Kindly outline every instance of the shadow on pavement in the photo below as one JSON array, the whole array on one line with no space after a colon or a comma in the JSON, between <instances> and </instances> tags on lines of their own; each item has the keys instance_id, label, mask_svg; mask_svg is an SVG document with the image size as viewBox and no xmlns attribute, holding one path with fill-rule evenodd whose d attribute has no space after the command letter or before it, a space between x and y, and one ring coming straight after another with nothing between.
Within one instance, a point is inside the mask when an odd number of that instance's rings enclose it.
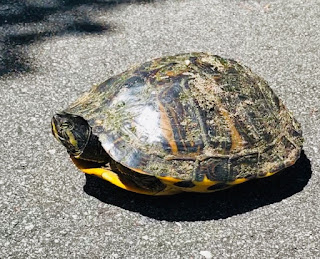
<instances>
[{"instance_id":1,"label":"shadow on pavement","mask_svg":"<svg viewBox=\"0 0 320 259\"><path fill-rule=\"evenodd\" d=\"M208 194L186 193L170 196L149 196L132 193L121 189L99 178L90 175L86 175L87 182L83 189L87 194L92 196L105 203L111 204L131 211L138 212L145 216L159 220L174 221L194 221L218 219L222 219L247 212L266 205L278 202L299 192L306 186L311 176L311 166L310 161L302 151L300 159L293 166L282 171L271 177L253 180L236 186L226 190Z\"/></svg>"},{"instance_id":2,"label":"shadow on pavement","mask_svg":"<svg viewBox=\"0 0 320 259\"><path fill-rule=\"evenodd\" d=\"M11 73L20 72L28 72L32 71L32 62L25 53L23 47L37 41L43 40L45 38L60 35L79 33L91 34L102 33L110 30L112 25L95 21L95 11L102 11L110 9L120 4L133 3L142 3L153 2L153 0L64 0L42 1L28 1L10 0L4 0L0 2L0 76Z\"/></svg>"}]
</instances>

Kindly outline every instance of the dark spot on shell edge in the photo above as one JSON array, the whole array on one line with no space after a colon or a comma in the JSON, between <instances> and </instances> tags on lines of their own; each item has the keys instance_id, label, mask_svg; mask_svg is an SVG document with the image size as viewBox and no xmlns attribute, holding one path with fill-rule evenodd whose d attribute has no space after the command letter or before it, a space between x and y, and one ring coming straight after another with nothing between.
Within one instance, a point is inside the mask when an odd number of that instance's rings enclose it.
<instances>
[{"instance_id":1,"label":"dark spot on shell edge","mask_svg":"<svg viewBox=\"0 0 320 259\"><path fill-rule=\"evenodd\" d=\"M180 187L187 188L191 188L195 186L195 184L193 182L189 181L183 181L175 183L174 184L175 186Z\"/></svg>"}]
</instances>

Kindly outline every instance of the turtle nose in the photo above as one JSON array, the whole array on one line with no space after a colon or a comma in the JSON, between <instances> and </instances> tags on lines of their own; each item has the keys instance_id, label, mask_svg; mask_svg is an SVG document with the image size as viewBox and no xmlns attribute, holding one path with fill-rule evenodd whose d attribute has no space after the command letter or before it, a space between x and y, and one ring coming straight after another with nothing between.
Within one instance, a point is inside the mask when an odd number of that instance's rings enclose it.
<instances>
[{"instance_id":1,"label":"turtle nose","mask_svg":"<svg viewBox=\"0 0 320 259\"><path fill-rule=\"evenodd\" d=\"M60 116L57 114L55 114L52 118L51 123L51 127L52 133L55 137L56 138L58 139L58 132L57 128L59 128L60 122L59 124L60 120Z\"/></svg>"},{"instance_id":2,"label":"turtle nose","mask_svg":"<svg viewBox=\"0 0 320 259\"><path fill-rule=\"evenodd\" d=\"M62 115L58 113L54 115L53 116L51 122L52 131L54 135L57 135L59 131L60 133L62 122L63 124L64 118L63 120L63 115Z\"/></svg>"},{"instance_id":3,"label":"turtle nose","mask_svg":"<svg viewBox=\"0 0 320 259\"><path fill-rule=\"evenodd\" d=\"M52 120L52 124L57 125L59 125L60 117L58 114L54 114L56 115L53 115Z\"/></svg>"},{"instance_id":4,"label":"turtle nose","mask_svg":"<svg viewBox=\"0 0 320 259\"><path fill-rule=\"evenodd\" d=\"M60 125L62 122L63 115L58 113L54 115L53 114L52 121L55 125Z\"/></svg>"}]
</instances>

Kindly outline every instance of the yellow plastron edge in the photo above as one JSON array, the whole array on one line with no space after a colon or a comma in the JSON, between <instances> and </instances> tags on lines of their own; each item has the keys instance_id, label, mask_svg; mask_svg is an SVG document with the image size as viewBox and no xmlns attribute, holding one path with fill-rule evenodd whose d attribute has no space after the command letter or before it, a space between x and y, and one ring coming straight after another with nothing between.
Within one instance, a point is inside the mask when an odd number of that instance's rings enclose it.
<instances>
[{"instance_id":1,"label":"yellow plastron edge","mask_svg":"<svg viewBox=\"0 0 320 259\"><path fill-rule=\"evenodd\" d=\"M163 190L159 192L155 192L148 190L147 190L126 184L121 181L117 173L114 172L106 168L102 167L95 167L85 166L86 162L85 161L81 161L73 157L71 157L74 163L77 167L79 169L84 173L92 175L95 175L103 179L108 181L113 184L123 189L133 192L141 194L150 195L170 195L175 194L180 192L182 192L176 189L175 189L170 186L168 186Z\"/></svg>"},{"instance_id":2,"label":"yellow plastron edge","mask_svg":"<svg viewBox=\"0 0 320 259\"><path fill-rule=\"evenodd\" d=\"M180 179L175 178L166 176L167 177L158 177L160 176L156 177L162 181L162 182L168 186L170 186L171 185L173 189L174 189L186 192L197 192L204 193L213 192L209 190L208 191L208 187L212 186L216 184L221 183L220 181L213 181L209 180L205 175L203 180L199 182L197 181L192 181L192 183L196 186L190 187L180 187L172 185L175 183L182 182L182 180Z\"/></svg>"}]
</instances>

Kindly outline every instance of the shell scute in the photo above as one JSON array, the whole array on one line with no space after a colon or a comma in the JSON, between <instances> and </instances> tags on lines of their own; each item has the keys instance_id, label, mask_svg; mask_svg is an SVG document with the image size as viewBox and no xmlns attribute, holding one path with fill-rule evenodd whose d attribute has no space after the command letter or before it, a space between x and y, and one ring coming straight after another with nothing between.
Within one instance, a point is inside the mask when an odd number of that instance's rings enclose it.
<instances>
[{"instance_id":1,"label":"shell scute","mask_svg":"<svg viewBox=\"0 0 320 259\"><path fill-rule=\"evenodd\" d=\"M130 69L95 87L69 107L66 111L81 116L87 120L91 126L94 134L98 135L103 147L114 160L128 168L133 168L158 177L171 177L186 182L210 180L211 181L231 182L237 179L244 179L278 171L296 161L301 151L302 141L300 126L265 81L245 67L235 61L204 53L188 53L175 56L155 59ZM219 188L213 184L212 189Z\"/></svg>"}]
</instances>

